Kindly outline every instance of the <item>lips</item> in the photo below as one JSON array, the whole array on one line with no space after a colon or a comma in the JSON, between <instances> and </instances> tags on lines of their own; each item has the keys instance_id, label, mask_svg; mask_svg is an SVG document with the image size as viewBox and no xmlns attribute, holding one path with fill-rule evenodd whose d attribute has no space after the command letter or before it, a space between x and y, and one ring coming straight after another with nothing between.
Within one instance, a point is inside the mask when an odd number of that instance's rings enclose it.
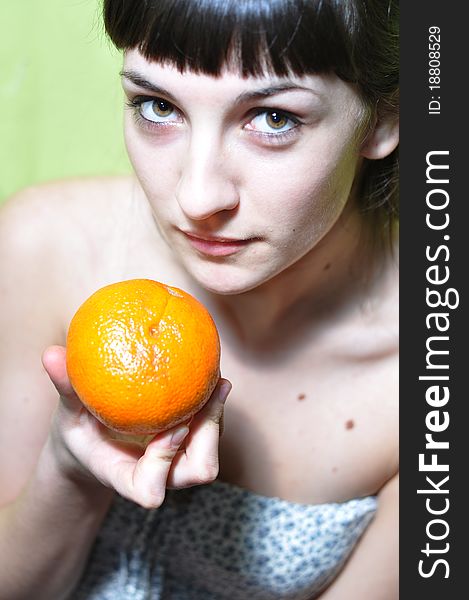
<instances>
[{"instance_id":1,"label":"lips","mask_svg":"<svg viewBox=\"0 0 469 600\"><path fill-rule=\"evenodd\" d=\"M224 237L206 236L197 235L192 233L183 232L185 237L190 242L191 246L201 253L210 256L228 256L238 252L254 242L255 238L242 239L228 238Z\"/></svg>"}]
</instances>

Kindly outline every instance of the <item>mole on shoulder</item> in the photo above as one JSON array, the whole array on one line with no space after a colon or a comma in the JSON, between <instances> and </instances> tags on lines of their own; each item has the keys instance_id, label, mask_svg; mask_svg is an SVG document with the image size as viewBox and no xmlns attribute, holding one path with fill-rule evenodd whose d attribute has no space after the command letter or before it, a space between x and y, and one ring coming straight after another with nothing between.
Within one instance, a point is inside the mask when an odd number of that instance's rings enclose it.
<instances>
[{"instance_id":1,"label":"mole on shoulder","mask_svg":"<svg viewBox=\"0 0 469 600\"><path fill-rule=\"evenodd\" d=\"M353 428L354 428L355 424L354 420L350 419L345 422L345 427L348 431L349 430Z\"/></svg>"},{"instance_id":2,"label":"mole on shoulder","mask_svg":"<svg viewBox=\"0 0 469 600\"><path fill-rule=\"evenodd\" d=\"M324 265L324 270L328 270L331 266L331 263L326 263L325 267Z\"/></svg>"},{"instance_id":3,"label":"mole on shoulder","mask_svg":"<svg viewBox=\"0 0 469 600\"><path fill-rule=\"evenodd\" d=\"M307 396L303 393L302 393L298 394L298 395L297 399L300 400L300 401L305 399L306 397Z\"/></svg>"}]
</instances>

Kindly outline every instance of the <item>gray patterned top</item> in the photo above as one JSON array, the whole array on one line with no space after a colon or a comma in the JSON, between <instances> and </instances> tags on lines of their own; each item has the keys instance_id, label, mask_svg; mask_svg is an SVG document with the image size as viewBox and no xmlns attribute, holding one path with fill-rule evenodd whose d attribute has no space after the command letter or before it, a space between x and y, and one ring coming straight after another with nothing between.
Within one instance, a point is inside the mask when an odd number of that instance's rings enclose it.
<instances>
[{"instance_id":1,"label":"gray patterned top","mask_svg":"<svg viewBox=\"0 0 469 600\"><path fill-rule=\"evenodd\" d=\"M159 509L147 510L117 496L93 548L85 574L72 598L78 600L308 600L316 597L337 574L376 511L377 499L371 496L338 503L315 505L293 503L256 494L231 484L216 481L212 484L168 492L165 502Z\"/></svg>"}]
</instances>

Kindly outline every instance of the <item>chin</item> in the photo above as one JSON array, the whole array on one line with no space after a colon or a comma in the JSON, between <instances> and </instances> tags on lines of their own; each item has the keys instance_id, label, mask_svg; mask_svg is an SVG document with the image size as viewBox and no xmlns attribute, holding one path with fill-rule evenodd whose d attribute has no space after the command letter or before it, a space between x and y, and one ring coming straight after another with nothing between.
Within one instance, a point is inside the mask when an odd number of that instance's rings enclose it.
<instances>
[{"instance_id":1,"label":"chin","mask_svg":"<svg viewBox=\"0 0 469 600\"><path fill-rule=\"evenodd\" d=\"M189 273L198 283L203 288L212 293L220 295L238 295L252 290L258 287L268 279L268 277L262 277L260 273L252 270L247 270L227 265L217 264L206 268L188 269Z\"/></svg>"}]
</instances>

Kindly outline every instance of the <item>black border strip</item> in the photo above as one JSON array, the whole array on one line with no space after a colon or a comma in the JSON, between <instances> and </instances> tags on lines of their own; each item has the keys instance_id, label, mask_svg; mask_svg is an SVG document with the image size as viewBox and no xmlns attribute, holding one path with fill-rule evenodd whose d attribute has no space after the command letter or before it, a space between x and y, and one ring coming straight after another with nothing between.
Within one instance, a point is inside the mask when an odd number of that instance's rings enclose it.
<instances>
[{"instance_id":1,"label":"black border strip","mask_svg":"<svg viewBox=\"0 0 469 600\"><path fill-rule=\"evenodd\" d=\"M465 91L468 21L466 3L409 0L401 3L401 233L401 283L400 420L401 424L400 563L400 598L405 600L420 597L430 600L466 597L466 542L469 519L464 512L469 494L465 485L469 439L467 408L469 400L465 384L467 346L464 319L466 307L469 254L466 243L469 239L465 206L468 201L466 174L469 170L466 165L469 99ZM430 471L432 459L443 470L448 465L448 470ZM427 172L429 164L449 167L431 169ZM419 467L419 455L424 456Z\"/></svg>"}]
</instances>

